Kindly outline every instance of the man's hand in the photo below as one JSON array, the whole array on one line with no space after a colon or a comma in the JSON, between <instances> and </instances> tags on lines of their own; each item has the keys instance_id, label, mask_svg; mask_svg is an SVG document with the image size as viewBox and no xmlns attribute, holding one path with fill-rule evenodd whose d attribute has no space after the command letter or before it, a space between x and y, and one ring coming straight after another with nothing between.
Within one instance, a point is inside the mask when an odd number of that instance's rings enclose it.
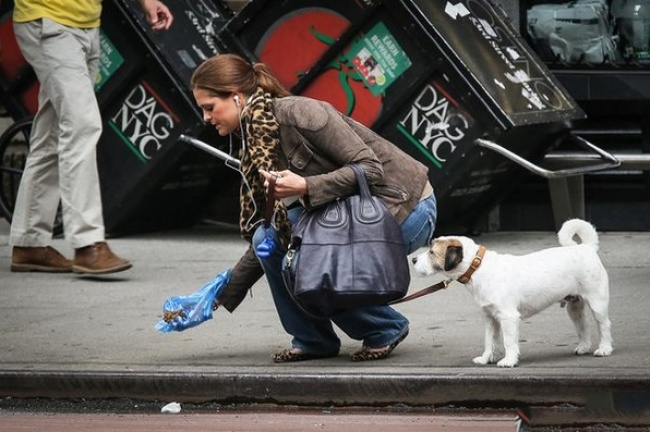
<instances>
[{"instance_id":1,"label":"man's hand","mask_svg":"<svg viewBox=\"0 0 650 432\"><path fill-rule=\"evenodd\" d=\"M141 7L145 13L147 22L153 30L165 30L169 29L173 21L173 16L167 6L159 0L140 0Z\"/></svg>"}]
</instances>

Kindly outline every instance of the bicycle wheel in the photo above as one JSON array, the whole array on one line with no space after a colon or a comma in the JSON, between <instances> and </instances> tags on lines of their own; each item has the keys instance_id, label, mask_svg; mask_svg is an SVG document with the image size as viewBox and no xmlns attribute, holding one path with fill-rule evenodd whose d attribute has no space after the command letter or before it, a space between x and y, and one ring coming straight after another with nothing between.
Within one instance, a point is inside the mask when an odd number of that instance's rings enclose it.
<instances>
[{"instance_id":1,"label":"bicycle wheel","mask_svg":"<svg viewBox=\"0 0 650 432\"><path fill-rule=\"evenodd\" d=\"M0 137L0 213L7 221L11 222L20 182L24 168L27 155L29 151L29 140L33 120L31 117L17 121L7 128ZM62 222L60 204L54 224L53 234L57 235L62 233Z\"/></svg>"},{"instance_id":2,"label":"bicycle wheel","mask_svg":"<svg viewBox=\"0 0 650 432\"><path fill-rule=\"evenodd\" d=\"M29 138L33 119L29 118L14 123L8 127L0 137L0 174L1 178L0 199L0 210L3 216L10 222L12 218L14 206L28 151Z\"/></svg>"}]
</instances>

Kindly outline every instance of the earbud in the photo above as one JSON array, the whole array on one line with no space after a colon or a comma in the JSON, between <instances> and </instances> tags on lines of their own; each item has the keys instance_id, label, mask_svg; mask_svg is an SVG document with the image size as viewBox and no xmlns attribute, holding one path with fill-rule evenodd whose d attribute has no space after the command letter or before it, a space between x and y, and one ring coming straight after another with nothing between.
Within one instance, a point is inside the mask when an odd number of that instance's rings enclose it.
<instances>
[{"instance_id":1,"label":"earbud","mask_svg":"<svg viewBox=\"0 0 650 432\"><path fill-rule=\"evenodd\" d=\"M241 106L240 105L239 96L237 95L234 96L234 101L237 107Z\"/></svg>"}]
</instances>

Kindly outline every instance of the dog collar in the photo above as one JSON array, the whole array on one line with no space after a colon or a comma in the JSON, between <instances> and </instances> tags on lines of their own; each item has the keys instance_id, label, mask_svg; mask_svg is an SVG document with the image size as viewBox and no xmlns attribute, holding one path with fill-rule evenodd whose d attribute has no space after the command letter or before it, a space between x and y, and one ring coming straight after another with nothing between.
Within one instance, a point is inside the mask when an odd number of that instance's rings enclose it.
<instances>
[{"instance_id":1,"label":"dog collar","mask_svg":"<svg viewBox=\"0 0 650 432\"><path fill-rule=\"evenodd\" d=\"M480 266L482 262L484 254L486 250L485 246L480 245L478 251L476 255L473 259L471 264L467 271L461 276L456 280L463 284L468 283L471 278L473 274Z\"/></svg>"}]
</instances>

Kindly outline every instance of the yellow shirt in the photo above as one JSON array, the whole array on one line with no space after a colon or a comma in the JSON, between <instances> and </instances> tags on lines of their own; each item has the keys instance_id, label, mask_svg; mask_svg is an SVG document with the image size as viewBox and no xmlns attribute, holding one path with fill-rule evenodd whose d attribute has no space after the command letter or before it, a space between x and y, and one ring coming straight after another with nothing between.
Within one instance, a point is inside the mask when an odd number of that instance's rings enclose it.
<instances>
[{"instance_id":1,"label":"yellow shirt","mask_svg":"<svg viewBox=\"0 0 650 432\"><path fill-rule=\"evenodd\" d=\"M47 18L60 24L71 27L84 28L88 28L99 27L100 23L101 7L102 9L101 0L15 0L14 4L13 21L21 23L35 20L43 18Z\"/></svg>"}]
</instances>

